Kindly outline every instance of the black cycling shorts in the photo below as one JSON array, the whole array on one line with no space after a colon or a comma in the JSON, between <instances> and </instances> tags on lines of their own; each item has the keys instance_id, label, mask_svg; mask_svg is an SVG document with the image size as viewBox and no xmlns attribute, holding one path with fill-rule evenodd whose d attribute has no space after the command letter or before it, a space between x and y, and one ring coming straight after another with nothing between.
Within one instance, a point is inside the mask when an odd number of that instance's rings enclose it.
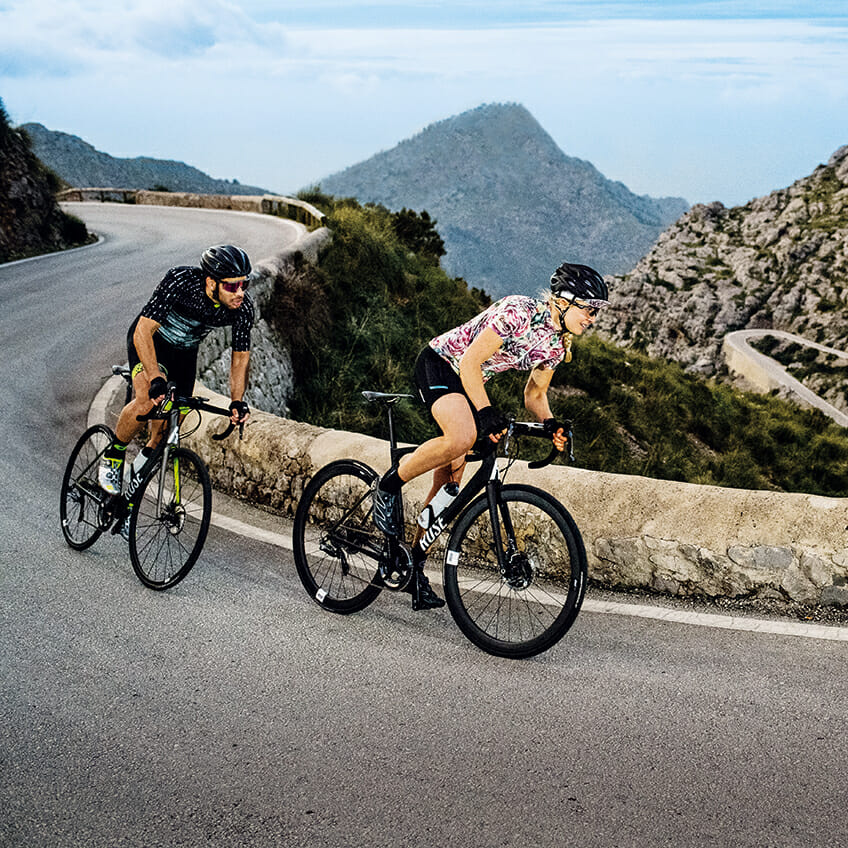
<instances>
[{"instance_id":1,"label":"black cycling shorts","mask_svg":"<svg viewBox=\"0 0 848 848\"><path fill-rule=\"evenodd\" d=\"M467 396L459 376L447 361L428 345L420 353L414 369L414 379L420 396L425 405L430 409L436 400L445 395L456 393Z\"/></svg>"},{"instance_id":2,"label":"black cycling shorts","mask_svg":"<svg viewBox=\"0 0 848 848\"><path fill-rule=\"evenodd\" d=\"M197 364L198 348L179 348L172 345L154 333L153 340L159 366L168 381L176 384L177 394L186 397L193 395ZM134 334L138 321L137 317L129 329L127 336L127 347L129 367L133 377L143 369L133 339Z\"/></svg>"}]
</instances>

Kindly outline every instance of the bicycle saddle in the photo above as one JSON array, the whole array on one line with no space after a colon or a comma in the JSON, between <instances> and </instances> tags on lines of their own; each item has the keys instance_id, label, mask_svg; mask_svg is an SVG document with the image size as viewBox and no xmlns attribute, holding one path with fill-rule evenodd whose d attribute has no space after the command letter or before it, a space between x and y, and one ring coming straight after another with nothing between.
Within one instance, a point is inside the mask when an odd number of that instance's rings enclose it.
<instances>
[{"instance_id":1,"label":"bicycle saddle","mask_svg":"<svg viewBox=\"0 0 848 848\"><path fill-rule=\"evenodd\" d=\"M387 393L368 391L363 391L362 394L368 402L374 402L381 401L387 404L394 404L399 400L405 398L413 398L413 395L400 393Z\"/></svg>"}]
</instances>

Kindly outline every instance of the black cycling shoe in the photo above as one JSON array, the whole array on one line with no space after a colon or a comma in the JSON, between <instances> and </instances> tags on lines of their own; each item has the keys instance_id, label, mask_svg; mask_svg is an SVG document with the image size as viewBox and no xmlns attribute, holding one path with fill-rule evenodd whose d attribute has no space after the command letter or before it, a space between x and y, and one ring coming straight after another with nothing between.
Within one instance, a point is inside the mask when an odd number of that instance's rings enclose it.
<instances>
[{"instance_id":1,"label":"black cycling shoe","mask_svg":"<svg viewBox=\"0 0 848 848\"><path fill-rule=\"evenodd\" d=\"M400 531L397 513L398 494L385 491L379 487L380 478L374 481L372 488L373 510L372 514L374 523L379 530L391 536L398 536Z\"/></svg>"},{"instance_id":2,"label":"black cycling shoe","mask_svg":"<svg viewBox=\"0 0 848 848\"><path fill-rule=\"evenodd\" d=\"M416 569L414 574L409 584L404 591L409 592L412 596L412 607L414 611L438 608L445 606L445 601L437 595L431 586L427 577L421 569Z\"/></svg>"}]
</instances>

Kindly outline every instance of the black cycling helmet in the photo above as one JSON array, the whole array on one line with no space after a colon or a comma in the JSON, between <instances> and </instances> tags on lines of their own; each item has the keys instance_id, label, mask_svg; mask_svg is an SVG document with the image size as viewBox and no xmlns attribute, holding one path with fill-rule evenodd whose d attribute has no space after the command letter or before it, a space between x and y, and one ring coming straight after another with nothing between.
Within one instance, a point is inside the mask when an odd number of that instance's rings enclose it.
<instances>
[{"instance_id":1,"label":"black cycling helmet","mask_svg":"<svg viewBox=\"0 0 848 848\"><path fill-rule=\"evenodd\" d=\"M609 296L608 287L599 273L588 266L579 264L565 263L559 266L551 277L550 284L552 292L557 296L572 302L579 299L583 304L598 308L602 308L609 305Z\"/></svg>"},{"instance_id":2,"label":"black cycling helmet","mask_svg":"<svg viewBox=\"0 0 848 848\"><path fill-rule=\"evenodd\" d=\"M201 268L210 276L217 280L239 277L245 277L251 273L251 264L248 256L244 250L232 245L218 245L210 247L204 251L201 257Z\"/></svg>"}]
</instances>

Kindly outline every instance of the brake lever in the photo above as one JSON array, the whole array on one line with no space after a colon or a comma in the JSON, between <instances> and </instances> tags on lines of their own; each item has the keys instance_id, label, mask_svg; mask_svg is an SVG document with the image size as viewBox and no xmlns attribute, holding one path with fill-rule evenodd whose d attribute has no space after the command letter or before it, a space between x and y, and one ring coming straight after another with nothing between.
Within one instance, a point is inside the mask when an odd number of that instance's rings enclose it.
<instances>
[{"instance_id":1,"label":"brake lever","mask_svg":"<svg viewBox=\"0 0 848 848\"><path fill-rule=\"evenodd\" d=\"M174 383L169 382L166 387L166 391L162 400L151 409L149 413L135 417L140 422L145 422L153 420L164 420L168 417L171 407L166 410L165 405L170 402L175 402L176 392L176 387Z\"/></svg>"},{"instance_id":2,"label":"brake lever","mask_svg":"<svg viewBox=\"0 0 848 848\"><path fill-rule=\"evenodd\" d=\"M223 432L211 435L211 439L218 441L221 441L227 438L232 433L236 426L231 420ZM243 441L244 423L240 422L238 425L239 429L239 439Z\"/></svg>"},{"instance_id":3,"label":"brake lever","mask_svg":"<svg viewBox=\"0 0 848 848\"><path fill-rule=\"evenodd\" d=\"M554 446L548 456L542 460L532 461L528 463L528 468L535 470L546 466L553 462L561 452ZM573 449L573 432L571 427L569 427L566 434L568 445L568 455L569 461L573 463L575 460Z\"/></svg>"}]
</instances>

